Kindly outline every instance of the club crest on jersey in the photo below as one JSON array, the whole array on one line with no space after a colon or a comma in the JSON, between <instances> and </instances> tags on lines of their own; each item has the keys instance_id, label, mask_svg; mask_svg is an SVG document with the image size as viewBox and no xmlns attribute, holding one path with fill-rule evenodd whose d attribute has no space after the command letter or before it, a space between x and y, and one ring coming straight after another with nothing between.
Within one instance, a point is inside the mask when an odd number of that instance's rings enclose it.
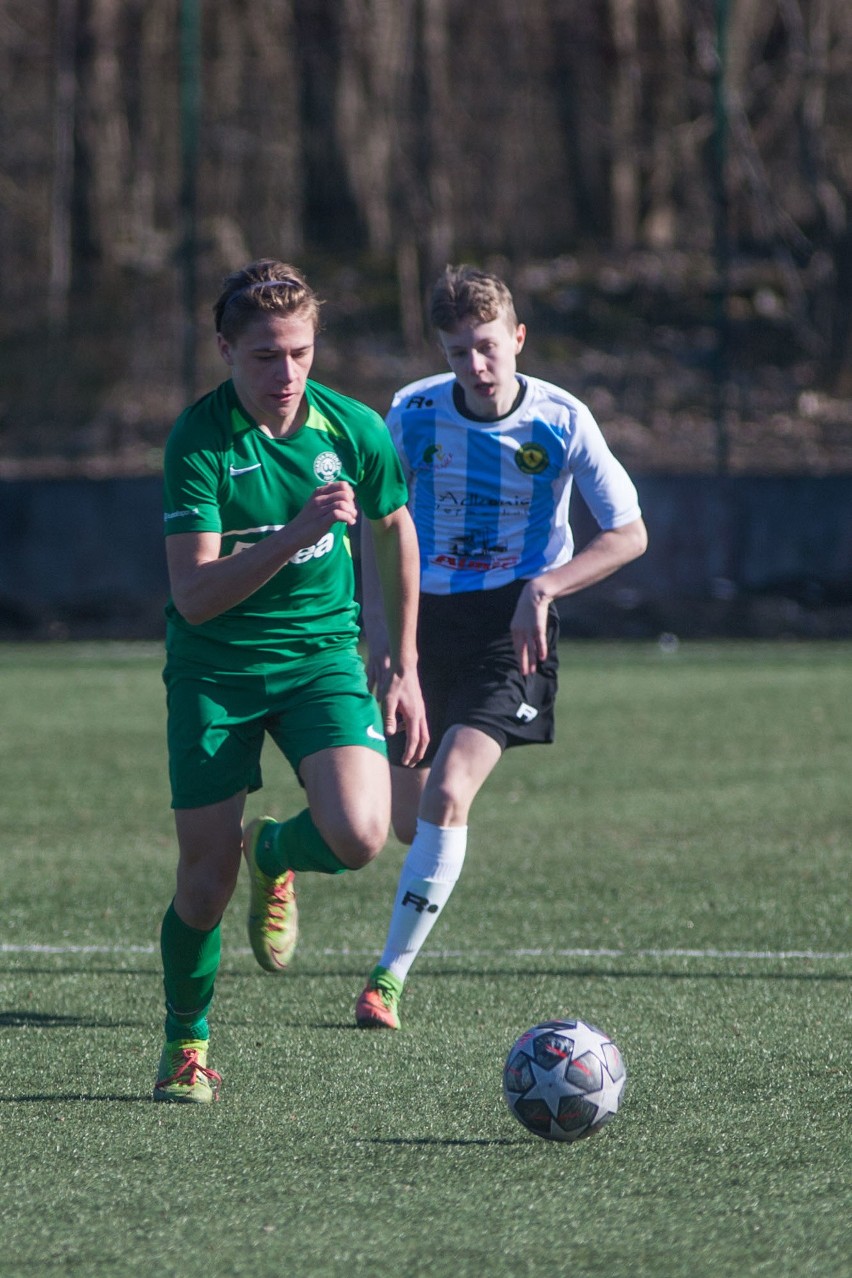
<instances>
[{"instance_id":1,"label":"club crest on jersey","mask_svg":"<svg viewBox=\"0 0 852 1278\"><path fill-rule=\"evenodd\" d=\"M445 454L442 444L439 443L428 446L423 453L423 463L436 469L442 469L449 465L452 460L452 454Z\"/></svg>"},{"instance_id":2,"label":"club crest on jersey","mask_svg":"<svg viewBox=\"0 0 852 1278\"><path fill-rule=\"evenodd\" d=\"M315 458L313 465L314 473L322 483L329 483L335 480L341 474L342 466L340 458L332 451L324 451Z\"/></svg>"},{"instance_id":3,"label":"club crest on jersey","mask_svg":"<svg viewBox=\"0 0 852 1278\"><path fill-rule=\"evenodd\" d=\"M540 445L532 442L528 442L520 446L515 453L514 460L518 468L522 473L536 475L546 470L549 464L549 459L546 449Z\"/></svg>"}]
</instances>

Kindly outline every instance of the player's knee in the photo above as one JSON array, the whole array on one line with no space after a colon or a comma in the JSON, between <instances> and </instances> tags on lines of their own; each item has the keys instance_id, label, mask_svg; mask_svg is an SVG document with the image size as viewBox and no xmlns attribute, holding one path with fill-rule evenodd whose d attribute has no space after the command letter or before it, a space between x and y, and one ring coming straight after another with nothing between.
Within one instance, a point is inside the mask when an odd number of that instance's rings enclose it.
<instances>
[{"instance_id":1,"label":"player's knee","mask_svg":"<svg viewBox=\"0 0 852 1278\"><path fill-rule=\"evenodd\" d=\"M393 823L393 829L395 837L402 843L409 846L413 841L416 833L416 815L412 818L407 815L403 816L394 816Z\"/></svg>"},{"instance_id":2,"label":"player's knee","mask_svg":"<svg viewBox=\"0 0 852 1278\"><path fill-rule=\"evenodd\" d=\"M458 787L447 777L435 783L431 781L424 794L420 814L431 823L440 826L449 826L465 824L468 816L470 805L470 798L464 787Z\"/></svg>"},{"instance_id":3,"label":"player's knee","mask_svg":"<svg viewBox=\"0 0 852 1278\"><path fill-rule=\"evenodd\" d=\"M235 890L237 873L229 867L214 865L205 868L204 872L178 874L176 900L179 914L190 926L203 930L211 929L221 918Z\"/></svg>"},{"instance_id":4,"label":"player's knee","mask_svg":"<svg viewBox=\"0 0 852 1278\"><path fill-rule=\"evenodd\" d=\"M332 850L339 861L350 870L356 870L364 867L377 856L386 842L388 831L388 825L378 820L370 820L359 825L332 832L326 836Z\"/></svg>"}]
</instances>

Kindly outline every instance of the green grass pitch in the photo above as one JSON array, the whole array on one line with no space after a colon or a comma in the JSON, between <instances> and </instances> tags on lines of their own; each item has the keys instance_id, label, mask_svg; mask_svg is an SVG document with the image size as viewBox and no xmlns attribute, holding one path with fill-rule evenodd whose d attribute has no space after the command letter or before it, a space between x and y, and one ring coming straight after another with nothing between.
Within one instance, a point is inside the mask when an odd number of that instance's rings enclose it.
<instances>
[{"instance_id":1,"label":"green grass pitch","mask_svg":"<svg viewBox=\"0 0 852 1278\"><path fill-rule=\"evenodd\" d=\"M279 978L257 970L246 947L244 882L223 922L224 957L212 1022L211 1062L225 1077L219 1105L173 1108L150 1102L162 1022L158 927L173 888L175 854L166 783L160 652L148 645L80 644L0 647L0 825L4 841L0 934L0 1276L42 1275L345 1278L703 1278L793 1275L845 1278L852 1272L852 1166L850 858L852 824L852 647L846 644L684 644L672 653L651 645L563 644L557 745L508 753L476 804L465 873L406 989L399 1035L355 1030L352 1004L382 942L403 850L392 840L373 866L337 879L301 878L302 941L291 971ZM621 1112L601 1134L568 1147L540 1141L515 1122L501 1099L502 1060L517 1034L540 1020L574 1013L604 1027L622 1047L629 1075ZM287 815L302 801L296 784L269 748L264 792L250 800L249 814Z\"/></svg>"}]
</instances>

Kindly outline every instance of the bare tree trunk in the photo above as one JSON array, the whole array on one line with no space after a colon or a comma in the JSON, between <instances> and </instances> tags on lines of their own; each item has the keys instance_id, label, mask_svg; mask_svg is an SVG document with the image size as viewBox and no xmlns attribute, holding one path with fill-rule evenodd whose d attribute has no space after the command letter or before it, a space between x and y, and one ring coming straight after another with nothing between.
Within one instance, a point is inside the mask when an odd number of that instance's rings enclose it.
<instances>
[{"instance_id":1,"label":"bare tree trunk","mask_svg":"<svg viewBox=\"0 0 852 1278\"><path fill-rule=\"evenodd\" d=\"M423 60L428 108L425 123L426 161L425 173L428 197L428 223L425 236L425 260L429 279L444 266L453 254L454 233L452 211L451 173L449 147L453 98L448 71L449 64L447 0L421 0Z\"/></svg>"},{"instance_id":2,"label":"bare tree trunk","mask_svg":"<svg viewBox=\"0 0 852 1278\"><path fill-rule=\"evenodd\" d=\"M181 170L180 196L181 226L180 258L183 308L183 350L182 367L184 398L190 402L195 398L197 370L198 300L198 181L200 128L202 101L201 78L201 17L200 0L181 0L179 17Z\"/></svg>"},{"instance_id":3,"label":"bare tree trunk","mask_svg":"<svg viewBox=\"0 0 852 1278\"><path fill-rule=\"evenodd\" d=\"M87 213L88 251L99 264L111 265L121 258L128 234L127 201L127 183L129 140L122 85L122 69L119 55L121 7L117 0L90 0L87 40L89 54L81 82L79 129L82 145L81 164L77 171L84 179L83 196Z\"/></svg>"},{"instance_id":4,"label":"bare tree trunk","mask_svg":"<svg viewBox=\"0 0 852 1278\"><path fill-rule=\"evenodd\" d=\"M638 31L637 0L608 0L612 33L616 54L616 64L611 102L612 138L611 186L613 205L613 236L615 247L622 252L635 247L638 237L640 181L638 133L637 126L640 93L641 75L638 53Z\"/></svg>"},{"instance_id":5,"label":"bare tree trunk","mask_svg":"<svg viewBox=\"0 0 852 1278\"><path fill-rule=\"evenodd\" d=\"M746 93L750 71L754 68L753 58L755 45L777 16L777 0L767 5L767 0L729 0L727 7L728 20L727 25L728 37L724 53L726 81L731 98L742 100Z\"/></svg>"},{"instance_id":6,"label":"bare tree trunk","mask_svg":"<svg viewBox=\"0 0 852 1278\"><path fill-rule=\"evenodd\" d=\"M811 0L805 37L801 109L804 165L820 211L824 243L834 269L825 272L825 279L817 294L818 325L828 336L827 380L837 394L848 395L852 390L852 201L843 195L837 175L831 171L826 144L826 109L830 72L830 48L842 11L849 19L846 5L841 10L834 0Z\"/></svg>"},{"instance_id":7,"label":"bare tree trunk","mask_svg":"<svg viewBox=\"0 0 852 1278\"><path fill-rule=\"evenodd\" d=\"M730 389L730 267L731 249L729 203L727 60L729 29L727 0L716 0L715 55L712 62L714 118L711 183L713 198L713 242L716 277L715 286L715 345L712 364L716 437L716 467L719 474L726 474L730 465L729 399Z\"/></svg>"},{"instance_id":8,"label":"bare tree trunk","mask_svg":"<svg viewBox=\"0 0 852 1278\"><path fill-rule=\"evenodd\" d=\"M304 225L303 122L300 112L300 82L294 26L293 0L240 0L239 5L203 5L206 46L216 46L219 56L205 58L205 106L200 198L203 229L215 240L216 253L227 270L233 268L246 253L294 256L302 248Z\"/></svg>"},{"instance_id":9,"label":"bare tree trunk","mask_svg":"<svg viewBox=\"0 0 852 1278\"><path fill-rule=\"evenodd\" d=\"M174 123L179 109L179 90L177 80L176 16L175 5L158 2L143 4L137 14L138 23L136 61L126 72L132 77L137 106L130 138L132 159L128 192L129 258L149 273L169 262L175 246L175 224L169 213L169 193L178 191L180 182L180 134Z\"/></svg>"},{"instance_id":10,"label":"bare tree trunk","mask_svg":"<svg viewBox=\"0 0 852 1278\"><path fill-rule=\"evenodd\" d=\"M405 54L407 28L411 20L411 4L393 0L342 0L345 57L340 68L337 110L337 126L352 188L366 227L369 246L372 251L386 255L392 250L394 237L392 224L393 158L396 151L396 133L401 105L401 69Z\"/></svg>"},{"instance_id":11,"label":"bare tree trunk","mask_svg":"<svg viewBox=\"0 0 852 1278\"><path fill-rule=\"evenodd\" d=\"M644 221L644 236L651 245L658 248L670 247L678 240L680 215L675 187L678 176L686 189L691 185L689 171L693 171L696 181L693 147L683 144L682 132L687 120L687 82L684 49L684 17L681 0L655 0L661 35L659 70L656 80L657 106L652 144L651 168L648 184L649 209Z\"/></svg>"},{"instance_id":12,"label":"bare tree trunk","mask_svg":"<svg viewBox=\"0 0 852 1278\"><path fill-rule=\"evenodd\" d=\"M405 348L410 353L417 353L424 346L425 336L424 309L422 299L420 271L416 240L409 234L405 234L399 241L396 254L396 269L401 325Z\"/></svg>"},{"instance_id":13,"label":"bare tree trunk","mask_svg":"<svg viewBox=\"0 0 852 1278\"><path fill-rule=\"evenodd\" d=\"M411 354L421 351L427 338L423 286L428 287L438 270L449 260L453 245L452 230L448 108L450 103L446 16L446 0L415 0L409 11L400 69L402 83L398 97L398 118L395 131L393 201L396 248L396 271L401 324L406 348Z\"/></svg>"},{"instance_id":14,"label":"bare tree trunk","mask_svg":"<svg viewBox=\"0 0 852 1278\"><path fill-rule=\"evenodd\" d=\"M55 16L55 38L56 78L54 105L54 150L50 226L50 257L48 295L48 319L52 328L61 332L65 327L68 313L72 260L72 218L74 124L76 83L75 58L77 0L57 0Z\"/></svg>"},{"instance_id":15,"label":"bare tree trunk","mask_svg":"<svg viewBox=\"0 0 852 1278\"><path fill-rule=\"evenodd\" d=\"M297 70L292 0L248 0L245 21L248 61L245 69L244 95L254 85L250 100L258 121L256 148L244 173L244 180L258 186L255 233L273 252L289 256L300 252L303 242L303 195L300 158L302 134L299 106L299 78ZM237 220L242 219L239 204L232 212Z\"/></svg>"}]
</instances>

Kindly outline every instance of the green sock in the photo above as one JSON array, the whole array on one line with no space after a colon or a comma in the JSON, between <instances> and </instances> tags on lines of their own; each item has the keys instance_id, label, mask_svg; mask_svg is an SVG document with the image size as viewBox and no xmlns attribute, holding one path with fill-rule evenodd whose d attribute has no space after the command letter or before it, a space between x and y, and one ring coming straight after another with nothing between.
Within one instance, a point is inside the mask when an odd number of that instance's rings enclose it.
<instances>
[{"instance_id":1,"label":"green sock","mask_svg":"<svg viewBox=\"0 0 852 1278\"><path fill-rule=\"evenodd\" d=\"M167 1041L190 1039L206 1040L209 1036L207 1015L213 996L215 979L220 960L221 938L219 924L210 931L199 930L184 924L171 903L164 917L161 930L161 951L163 964L166 1005L165 1033Z\"/></svg>"},{"instance_id":2,"label":"green sock","mask_svg":"<svg viewBox=\"0 0 852 1278\"><path fill-rule=\"evenodd\" d=\"M347 869L337 858L319 832L307 808L288 821L270 826L260 840L256 852L257 865L264 874L277 878L287 870L302 871L311 871L324 874L341 874Z\"/></svg>"}]
</instances>

